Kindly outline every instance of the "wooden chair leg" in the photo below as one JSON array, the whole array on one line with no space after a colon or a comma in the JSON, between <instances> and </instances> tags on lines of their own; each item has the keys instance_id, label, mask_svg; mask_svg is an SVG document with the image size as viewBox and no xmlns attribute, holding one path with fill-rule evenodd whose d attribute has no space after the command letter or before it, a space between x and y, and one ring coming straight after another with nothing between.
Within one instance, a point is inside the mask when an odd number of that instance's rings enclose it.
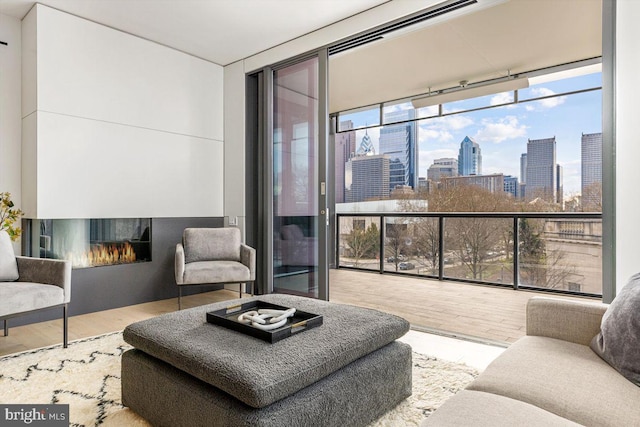
<instances>
[{"instance_id":1,"label":"wooden chair leg","mask_svg":"<svg viewBox=\"0 0 640 427\"><path fill-rule=\"evenodd\" d=\"M63 307L63 348L67 348L68 346L68 315L67 306L66 303Z\"/></svg>"},{"instance_id":2,"label":"wooden chair leg","mask_svg":"<svg viewBox=\"0 0 640 427\"><path fill-rule=\"evenodd\" d=\"M8 336L9 327L8 326L8 319L4 319L4 336Z\"/></svg>"},{"instance_id":3,"label":"wooden chair leg","mask_svg":"<svg viewBox=\"0 0 640 427\"><path fill-rule=\"evenodd\" d=\"M182 287L179 286L179 295L178 300L179 306L179 310L181 310L181 305L182 291Z\"/></svg>"},{"instance_id":4,"label":"wooden chair leg","mask_svg":"<svg viewBox=\"0 0 640 427\"><path fill-rule=\"evenodd\" d=\"M242 298L242 291L243 283L239 283L239 297Z\"/></svg>"}]
</instances>

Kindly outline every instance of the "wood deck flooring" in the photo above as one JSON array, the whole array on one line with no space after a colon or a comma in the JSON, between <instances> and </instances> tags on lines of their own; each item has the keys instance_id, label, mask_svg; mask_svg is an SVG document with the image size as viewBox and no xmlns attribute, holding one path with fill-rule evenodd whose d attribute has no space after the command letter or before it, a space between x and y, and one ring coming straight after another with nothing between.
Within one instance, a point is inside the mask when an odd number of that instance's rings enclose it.
<instances>
[{"instance_id":1,"label":"wood deck flooring","mask_svg":"<svg viewBox=\"0 0 640 427\"><path fill-rule=\"evenodd\" d=\"M484 340L510 343L525 335L525 315L526 303L531 297L540 295L568 299L584 299L553 294L463 283L402 276L350 270L339 269L330 271L330 283L329 296L330 301L377 309L404 317L415 327L439 331L455 336L478 338Z\"/></svg>"},{"instance_id":2,"label":"wood deck flooring","mask_svg":"<svg viewBox=\"0 0 640 427\"><path fill-rule=\"evenodd\" d=\"M514 341L525 334L525 309L528 299L537 295L551 295L527 291L514 291L510 289L401 276L340 269L330 271L330 301L378 309L404 317L417 329L442 332L454 336L509 343ZM173 298L93 313L69 317L69 341L121 330L130 323L177 310L177 298ZM8 338L0 336L0 356L13 353L61 343L62 339L62 319L11 328ZM184 308L237 298L237 290L220 290L183 297ZM570 297L556 296L562 298L574 299Z\"/></svg>"}]
</instances>

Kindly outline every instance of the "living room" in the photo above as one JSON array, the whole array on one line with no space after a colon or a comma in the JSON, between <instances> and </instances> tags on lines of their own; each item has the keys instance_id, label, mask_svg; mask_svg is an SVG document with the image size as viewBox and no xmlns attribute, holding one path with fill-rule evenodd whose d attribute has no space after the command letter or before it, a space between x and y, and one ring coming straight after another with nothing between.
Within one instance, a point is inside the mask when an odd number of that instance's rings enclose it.
<instances>
[{"instance_id":1,"label":"living room","mask_svg":"<svg viewBox=\"0 0 640 427\"><path fill-rule=\"evenodd\" d=\"M243 230L252 229L246 217L254 198L248 189L246 163L246 75L421 10L433 4L393 0L389 2L365 2L328 22L308 28L243 56L216 62L202 59L204 55L179 52L168 41L137 37L134 30L119 31L114 24L105 27L96 19L84 20L81 12L65 8L64 2L47 2L33 9L24 2L9 2L0 9L0 36L2 57L0 127L0 190L12 192L13 200L30 219L151 218L153 235L151 261L143 264L73 270L73 296L70 307L71 322L83 314L176 297L177 292L173 276L173 249L186 227L216 227L236 223ZM638 172L633 161L637 148L631 143L634 127L631 112L634 92L631 80L638 58L633 49L635 5L630 1L604 2L608 23L603 25L603 42L611 45L603 49L603 131L607 150L604 155L603 262L603 300L610 303L637 270L635 212L637 201L631 196ZM60 318L58 313L46 313L23 320L15 319L15 325ZM234 43L228 35L219 41L228 56ZM13 3L26 12L18 17L8 12ZM614 5L617 10L613 17L607 15ZM146 6L129 13L142 13Z\"/></svg>"}]
</instances>

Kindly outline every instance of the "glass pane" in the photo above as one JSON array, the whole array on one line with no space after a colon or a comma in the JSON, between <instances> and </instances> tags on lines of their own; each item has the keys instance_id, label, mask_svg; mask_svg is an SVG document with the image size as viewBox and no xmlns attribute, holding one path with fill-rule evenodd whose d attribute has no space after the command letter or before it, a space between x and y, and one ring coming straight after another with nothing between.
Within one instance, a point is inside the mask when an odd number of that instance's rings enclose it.
<instances>
[{"instance_id":1,"label":"glass pane","mask_svg":"<svg viewBox=\"0 0 640 427\"><path fill-rule=\"evenodd\" d=\"M447 218L445 224L444 277L449 278L466 279L471 280L512 284L513 280L512 268L513 258L512 250L513 246L512 235L513 223L510 219L492 218Z\"/></svg>"},{"instance_id":2,"label":"glass pane","mask_svg":"<svg viewBox=\"0 0 640 427\"><path fill-rule=\"evenodd\" d=\"M339 244L338 252L339 260L339 266L346 267L355 267L368 270L379 270L380 266L380 221L378 217L340 217Z\"/></svg>"},{"instance_id":3,"label":"glass pane","mask_svg":"<svg viewBox=\"0 0 640 427\"><path fill-rule=\"evenodd\" d=\"M513 91L504 92L490 95L467 99L443 104L443 114L448 114L456 112L464 111L493 106L498 106L511 103L515 100Z\"/></svg>"},{"instance_id":4,"label":"glass pane","mask_svg":"<svg viewBox=\"0 0 640 427\"><path fill-rule=\"evenodd\" d=\"M560 94L569 92L602 87L602 74L599 72L590 74L550 81L546 81L543 76L531 79L531 84L528 88L519 90L518 95L519 101L521 101ZM540 80L540 84L535 82Z\"/></svg>"},{"instance_id":5,"label":"glass pane","mask_svg":"<svg viewBox=\"0 0 640 427\"><path fill-rule=\"evenodd\" d=\"M410 100L404 100L400 101L396 101L383 104L383 124L388 124L411 120L415 118L415 111L412 104Z\"/></svg>"},{"instance_id":6,"label":"glass pane","mask_svg":"<svg viewBox=\"0 0 640 427\"><path fill-rule=\"evenodd\" d=\"M402 218L389 218L386 225L385 256L385 271L389 271L416 274L427 276L438 276L439 268L438 248L439 241L438 218L412 218L404 217Z\"/></svg>"},{"instance_id":7,"label":"glass pane","mask_svg":"<svg viewBox=\"0 0 640 427\"><path fill-rule=\"evenodd\" d=\"M313 58L274 72L274 150L273 154L274 210L274 291L279 292L290 293L317 297L318 233L318 223L317 219L318 203L318 58Z\"/></svg>"},{"instance_id":8,"label":"glass pane","mask_svg":"<svg viewBox=\"0 0 640 427\"><path fill-rule=\"evenodd\" d=\"M439 106L437 105L432 105L434 106L429 106L417 109L416 110L416 118L424 118L435 117L439 115Z\"/></svg>"},{"instance_id":9,"label":"glass pane","mask_svg":"<svg viewBox=\"0 0 640 427\"><path fill-rule=\"evenodd\" d=\"M31 252L34 256L42 258L63 259L70 260L74 269L110 265L151 261L151 218L129 218L127 219L44 219L32 220L32 229L40 231L34 234L31 242Z\"/></svg>"},{"instance_id":10,"label":"glass pane","mask_svg":"<svg viewBox=\"0 0 640 427\"><path fill-rule=\"evenodd\" d=\"M380 107L377 103L376 105L363 107L356 109L346 111L338 113L338 131L340 132L352 129L356 129L373 126L376 126L380 124Z\"/></svg>"},{"instance_id":11,"label":"glass pane","mask_svg":"<svg viewBox=\"0 0 640 427\"><path fill-rule=\"evenodd\" d=\"M602 294L602 221L597 219L534 219L528 218L520 220L520 248L519 252L520 260L519 280L521 286L528 286L533 287L594 294Z\"/></svg>"}]
</instances>

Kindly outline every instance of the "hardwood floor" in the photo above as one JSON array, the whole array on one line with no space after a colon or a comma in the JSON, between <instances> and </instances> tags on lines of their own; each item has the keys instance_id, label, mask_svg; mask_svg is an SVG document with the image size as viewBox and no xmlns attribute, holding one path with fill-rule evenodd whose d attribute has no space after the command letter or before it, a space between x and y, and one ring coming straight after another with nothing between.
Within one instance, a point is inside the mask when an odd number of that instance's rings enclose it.
<instances>
[{"instance_id":1,"label":"hardwood floor","mask_svg":"<svg viewBox=\"0 0 640 427\"><path fill-rule=\"evenodd\" d=\"M513 342L525 334L525 310L527 301L533 296L540 295L569 299L576 298L525 291L514 291L510 289L398 276L341 269L330 271L330 301L378 309L404 317L418 330L439 331L455 336L507 343ZM69 341L121 330L130 323L177 310L177 298L173 298L77 316L69 317ZM0 337L0 356L22 351L62 343L62 319L57 320L10 328L8 337ZM219 290L211 292L183 297L184 308L237 298L237 290Z\"/></svg>"},{"instance_id":2,"label":"hardwood floor","mask_svg":"<svg viewBox=\"0 0 640 427\"><path fill-rule=\"evenodd\" d=\"M87 314L69 317L69 341L121 330L131 323L166 313L176 311L178 307L177 298L173 298ZM0 331L0 356L13 353L62 343L62 319L61 319L10 328L8 337L2 337ZM183 309L221 301L234 299L238 297L238 291L225 289L196 295L184 296L182 300Z\"/></svg>"}]
</instances>

